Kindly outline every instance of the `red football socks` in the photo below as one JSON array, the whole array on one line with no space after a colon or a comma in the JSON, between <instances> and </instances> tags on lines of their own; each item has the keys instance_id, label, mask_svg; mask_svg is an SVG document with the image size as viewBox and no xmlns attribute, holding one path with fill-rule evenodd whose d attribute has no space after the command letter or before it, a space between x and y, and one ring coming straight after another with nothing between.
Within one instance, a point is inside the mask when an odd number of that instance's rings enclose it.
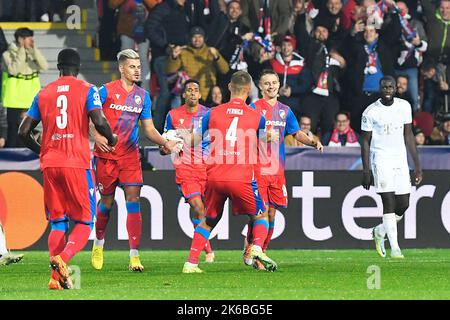
<instances>
[{"instance_id":1,"label":"red football socks","mask_svg":"<svg viewBox=\"0 0 450 320\"><path fill-rule=\"evenodd\" d=\"M71 258L84 248L88 241L91 231L91 227L85 224L77 223L69 236L67 243L62 253L59 254L64 262L67 263L69 262Z\"/></svg>"},{"instance_id":2,"label":"red football socks","mask_svg":"<svg viewBox=\"0 0 450 320\"><path fill-rule=\"evenodd\" d=\"M266 239L262 248L263 250L264 253L267 249L271 240L272 234L273 236L274 228L274 222L269 222L269 226L268 233Z\"/></svg>"},{"instance_id":3,"label":"red football socks","mask_svg":"<svg viewBox=\"0 0 450 320\"><path fill-rule=\"evenodd\" d=\"M199 257L201 252L205 247L205 245L210 235L210 231L206 230L201 227L197 227L195 230L194 235L192 242L188 259L188 263L189 262L193 264L198 264L199 262Z\"/></svg>"},{"instance_id":4,"label":"red football socks","mask_svg":"<svg viewBox=\"0 0 450 320\"><path fill-rule=\"evenodd\" d=\"M97 219L95 224L96 234L96 238L99 240L103 240L110 215L110 210L112 210L107 208L100 202L99 201L97 208Z\"/></svg>"},{"instance_id":5,"label":"red football socks","mask_svg":"<svg viewBox=\"0 0 450 320\"><path fill-rule=\"evenodd\" d=\"M268 222L264 219L260 219L253 222L253 239L252 244L255 245L259 246L262 248L267 237L269 226Z\"/></svg>"},{"instance_id":6,"label":"red football socks","mask_svg":"<svg viewBox=\"0 0 450 320\"><path fill-rule=\"evenodd\" d=\"M140 202L127 202L126 205L128 214L127 219L126 225L128 233L130 249L139 249L141 235L142 225L142 218L140 210Z\"/></svg>"}]
</instances>

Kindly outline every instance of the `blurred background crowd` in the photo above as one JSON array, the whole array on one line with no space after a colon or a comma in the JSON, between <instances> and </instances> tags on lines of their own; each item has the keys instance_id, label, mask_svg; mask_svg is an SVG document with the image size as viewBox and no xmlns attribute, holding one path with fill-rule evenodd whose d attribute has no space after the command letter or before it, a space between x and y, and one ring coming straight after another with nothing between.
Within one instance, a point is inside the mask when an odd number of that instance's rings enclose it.
<instances>
[{"instance_id":1,"label":"blurred background crowd","mask_svg":"<svg viewBox=\"0 0 450 320\"><path fill-rule=\"evenodd\" d=\"M397 78L398 91L397 96L410 102L417 145L450 145L450 115L449 110L450 76L450 0L380 0L204 0L96 0L99 20L98 41L102 60L113 60L120 49L132 48L140 53L142 68L142 87L150 91L153 101L153 116L156 127L162 132L166 115L170 109L183 103L180 96L183 82L191 78L198 80L201 86L202 104L212 107L227 101L229 93L226 87L232 73L238 70L246 70L253 76L254 84L248 103L259 99L258 85L259 75L263 69L273 69L279 76L281 84L279 100L292 108L303 131L330 146L359 146L361 115L365 108L379 98L379 80L387 74ZM0 148L21 146L15 137L21 116L28 106L20 105L4 85L19 82L32 86L40 71L47 69L46 60L34 46L32 30L24 28L16 31L14 43L8 44L0 31L0 49L2 56L3 85L0 118ZM0 21L58 22L64 20L65 10L73 1L58 0L54 1L17 0L0 2ZM286 146L298 146L298 142L287 136Z\"/></svg>"}]
</instances>

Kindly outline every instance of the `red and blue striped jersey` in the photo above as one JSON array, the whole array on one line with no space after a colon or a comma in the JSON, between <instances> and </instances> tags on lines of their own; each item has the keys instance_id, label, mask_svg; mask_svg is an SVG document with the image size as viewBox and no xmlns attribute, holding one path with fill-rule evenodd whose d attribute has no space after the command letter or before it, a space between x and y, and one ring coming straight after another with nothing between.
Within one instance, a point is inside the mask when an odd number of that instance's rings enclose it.
<instances>
[{"instance_id":1,"label":"red and blue striped jersey","mask_svg":"<svg viewBox=\"0 0 450 320\"><path fill-rule=\"evenodd\" d=\"M114 133L118 135L118 143L115 147L115 151L107 153L101 152L95 145L94 152L95 156L108 159L116 160L120 158L133 157L139 157L139 143L138 124L139 120L152 119L151 110L152 103L149 93L145 90L134 84L132 91L128 92L123 88L120 79L106 84L99 88L99 93L103 107L103 111Z\"/></svg>"},{"instance_id":2,"label":"red and blue striped jersey","mask_svg":"<svg viewBox=\"0 0 450 320\"><path fill-rule=\"evenodd\" d=\"M190 112L186 104L185 104L177 108L171 110L167 115L165 125L164 131L179 129L186 129L196 131L201 131L202 119L205 114L210 110L203 105L199 105L196 112ZM180 157L173 162L178 175L182 175L183 170L197 170L204 171L206 168L203 159L202 146L192 147L185 144L183 147L183 151Z\"/></svg>"},{"instance_id":3,"label":"red and blue striped jersey","mask_svg":"<svg viewBox=\"0 0 450 320\"><path fill-rule=\"evenodd\" d=\"M261 145L262 150L268 151L260 153L264 158L261 159L261 175L283 175L285 167L285 150L284 137L287 135L294 134L300 130L300 128L296 118L290 107L277 101L273 107L265 99L261 99L249 105L264 116L266 120L266 130L270 130L273 129L279 131L279 139L278 143L272 143ZM274 150L278 147L278 158L275 154L272 158L272 150ZM274 160L279 169L274 172L275 165Z\"/></svg>"},{"instance_id":4,"label":"red and blue striped jersey","mask_svg":"<svg viewBox=\"0 0 450 320\"><path fill-rule=\"evenodd\" d=\"M40 157L41 171L48 167L66 167L87 169L91 169L89 137L89 112L96 109L101 109L101 104L97 88L93 85L71 76L63 76L48 85L39 92L35 97L31 106L26 115L38 121L42 121L43 128L43 132Z\"/></svg>"}]
</instances>

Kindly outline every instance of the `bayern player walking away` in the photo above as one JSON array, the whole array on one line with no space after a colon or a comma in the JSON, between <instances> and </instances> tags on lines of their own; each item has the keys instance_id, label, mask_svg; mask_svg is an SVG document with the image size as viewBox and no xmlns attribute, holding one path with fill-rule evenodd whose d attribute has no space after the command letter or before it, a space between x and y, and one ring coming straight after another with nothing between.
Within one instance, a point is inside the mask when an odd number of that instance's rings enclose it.
<instances>
[{"instance_id":1,"label":"bayern player walking away","mask_svg":"<svg viewBox=\"0 0 450 320\"><path fill-rule=\"evenodd\" d=\"M260 174L257 179L260 192L263 199L268 209L269 228L267 237L262 248L263 252L266 252L274 230L276 210L280 208L287 208L288 196L284 172L285 164L285 150L284 139L286 135L291 135L298 141L306 145L314 147L319 151L323 151L323 147L319 140L318 142L301 131L296 118L289 106L283 104L278 101L278 94L280 87L280 83L278 75L274 70L262 70L260 77L259 86L263 98L249 105L255 109L265 117L266 121L266 130L270 137L267 144L266 142L259 148L265 152L260 153L261 157ZM252 238L252 227L250 222L248 226L248 230L243 257L245 265L252 265L253 262L256 269L265 269L258 259L255 260L250 257Z\"/></svg>"},{"instance_id":2,"label":"bayern player walking away","mask_svg":"<svg viewBox=\"0 0 450 320\"><path fill-rule=\"evenodd\" d=\"M44 199L46 214L51 226L51 230L48 240L52 273L48 287L53 290L64 289L71 289L72 285L67 264L75 255L85 247L92 229L96 210L95 178L91 167L89 137L89 117L96 129L105 139L107 145L109 149L117 144L117 137L112 131L103 113L98 91L96 87L84 81L76 79L80 68L80 56L74 49L64 49L58 55L58 62L57 66L60 71L60 78L42 89L36 96L19 129L19 134L28 148L39 154L44 183ZM42 147L35 139L31 132L41 120L43 126ZM69 219L76 224L66 241L69 225Z\"/></svg>"},{"instance_id":3,"label":"bayern player walking away","mask_svg":"<svg viewBox=\"0 0 450 320\"><path fill-rule=\"evenodd\" d=\"M203 152L201 147L191 147L190 144L184 143L183 149L180 153L174 160L174 164L176 175L176 182L186 201L194 212L194 217L191 219L195 229L205 215L205 207L203 201L207 177L206 174L206 165L203 159ZM169 112L166 118L165 127L165 134L170 134L171 130L181 129L194 130L201 130L202 117L210 110L199 103L201 97L200 90L200 86L198 81L191 79L185 82L184 86L183 97L185 100L185 104ZM206 251L205 262L210 263L214 262L214 253L208 240L205 245L204 251ZM169 150L161 150L164 155Z\"/></svg>"},{"instance_id":4,"label":"bayern player walking away","mask_svg":"<svg viewBox=\"0 0 450 320\"><path fill-rule=\"evenodd\" d=\"M394 98L396 91L396 80L390 76L385 76L380 81L381 98L367 107L362 116L361 128L363 133L363 142L361 150L363 165L363 174L362 185L367 191L372 183L381 197L383 205L383 222L374 228L372 232L378 254L382 257L387 256L384 244L386 233L391 247L391 257L398 259L404 258L398 243L397 234L397 224L402 218L409 205L409 200L411 189L411 182L407 158L407 148L415 164L414 184L420 184L422 180L422 173L414 136L412 132L412 114L410 104L405 100L398 98Z\"/></svg>"},{"instance_id":5,"label":"bayern player walking away","mask_svg":"<svg viewBox=\"0 0 450 320\"><path fill-rule=\"evenodd\" d=\"M97 182L101 198L97 206L96 235L93 245L91 261L93 268L100 270L103 266L103 252L105 232L110 216L110 212L114 202L115 191L117 186L122 187L125 193L127 214L126 228L128 232L130 251L129 270L139 272L145 270L140 260L138 251L141 237L142 220L139 200L143 180L139 152L138 122L140 121L147 138L160 146L165 146L171 153L178 142L165 140L154 127L151 112L151 101L149 93L135 84L141 78L141 67L139 55L133 49L127 49L118 53L117 57L121 79L100 86L99 93L105 115L112 127L114 132L119 138L119 144L112 150L108 145L106 139L92 130L95 141L94 153L95 157Z\"/></svg>"},{"instance_id":6,"label":"bayern player walking away","mask_svg":"<svg viewBox=\"0 0 450 320\"><path fill-rule=\"evenodd\" d=\"M183 268L182 273L199 273L203 272L198 266L200 254L210 236L210 232L217 224L222 216L225 202L229 198L232 203L232 211L234 215L248 215L253 222L253 246L250 254L253 259L259 259L267 271L275 271L278 265L261 250L266 238L268 230L267 210L261 197L255 177L256 170L259 135L264 136L265 120L260 113L246 105L245 101L251 89L252 78L247 72L239 71L232 75L231 81L228 87L231 93L230 102L214 107L202 118L201 137L207 132L210 140L209 150L210 154L207 163L207 175L208 179L205 192L206 218L202 220L195 230L189 256ZM199 134L194 134L194 144L200 138Z\"/></svg>"}]
</instances>

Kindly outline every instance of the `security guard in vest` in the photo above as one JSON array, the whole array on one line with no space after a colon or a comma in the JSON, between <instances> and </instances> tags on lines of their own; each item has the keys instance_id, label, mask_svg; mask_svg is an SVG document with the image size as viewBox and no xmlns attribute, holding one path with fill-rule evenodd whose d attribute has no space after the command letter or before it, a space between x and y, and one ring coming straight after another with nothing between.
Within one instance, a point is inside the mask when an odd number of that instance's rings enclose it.
<instances>
[{"instance_id":1,"label":"security guard in vest","mask_svg":"<svg viewBox=\"0 0 450 320\"><path fill-rule=\"evenodd\" d=\"M40 51L34 46L33 31L27 28L20 28L15 31L15 41L10 44L8 50L2 54L2 97L3 105L7 110L8 133L7 136L6 147L20 147L22 145L18 138L17 132L22 116L31 105L34 97L41 88L39 76L40 72L48 69L48 63Z\"/></svg>"}]
</instances>

